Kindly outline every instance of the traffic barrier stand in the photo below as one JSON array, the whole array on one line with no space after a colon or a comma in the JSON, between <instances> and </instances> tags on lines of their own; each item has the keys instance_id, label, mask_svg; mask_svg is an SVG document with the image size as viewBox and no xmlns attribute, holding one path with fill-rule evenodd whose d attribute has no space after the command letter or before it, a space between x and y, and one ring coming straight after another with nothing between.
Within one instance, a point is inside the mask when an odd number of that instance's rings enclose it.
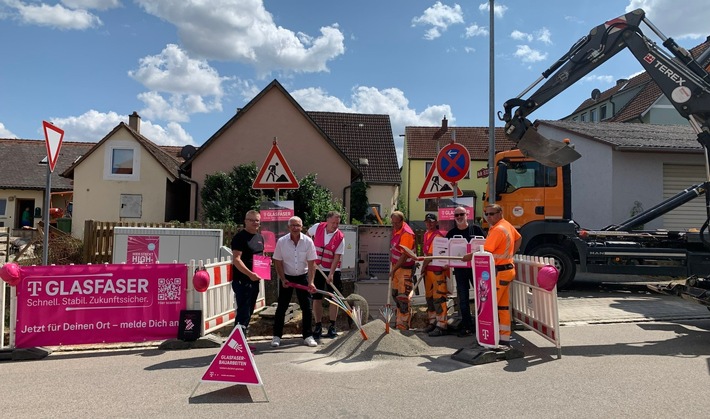
<instances>
[{"instance_id":1,"label":"traffic barrier stand","mask_svg":"<svg viewBox=\"0 0 710 419\"><path fill-rule=\"evenodd\" d=\"M538 281L538 273L544 266L553 266L553 259L522 255L515 255L516 277L511 284L510 297L512 314L514 319L528 329L534 331L555 345L557 349L557 358L561 359L561 349L559 319L556 285L549 291L541 287Z\"/></svg>"}]
</instances>

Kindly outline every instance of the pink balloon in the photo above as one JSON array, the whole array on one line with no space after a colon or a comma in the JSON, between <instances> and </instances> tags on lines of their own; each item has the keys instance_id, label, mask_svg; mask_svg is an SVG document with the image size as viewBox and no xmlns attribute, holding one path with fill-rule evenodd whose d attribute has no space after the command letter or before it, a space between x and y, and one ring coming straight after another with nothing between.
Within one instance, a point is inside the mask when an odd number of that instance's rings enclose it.
<instances>
[{"instance_id":1,"label":"pink balloon","mask_svg":"<svg viewBox=\"0 0 710 419\"><path fill-rule=\"evenodd\" d=\"M539 269L537 280L538 286L550 292L555 286L557 282L559 273L555 266L547 265Z\"/></svg>"},{"instance_id":2,"label":"pink balloon","mask_svg":"<svg viewBox=\"0 0 710 419\"><path fill-rule=\"evenodd\" d=\"M193 277L193 285L195 289L199 292L205 292L208 288L210 284L210 277L206 270L202 269L196 272Z\"/></svg>"},{"instance_id":3,"label":"pink balloon","mask_svg":"<svg viewBox=\"0 0 710 419\"><path fill-rule=\"evenodd\" d=\"M16 286L21 281L20 266L13 262L4 264L0 269L0 278L6 282L11 286Z\"/></svg>"}]
</instances>

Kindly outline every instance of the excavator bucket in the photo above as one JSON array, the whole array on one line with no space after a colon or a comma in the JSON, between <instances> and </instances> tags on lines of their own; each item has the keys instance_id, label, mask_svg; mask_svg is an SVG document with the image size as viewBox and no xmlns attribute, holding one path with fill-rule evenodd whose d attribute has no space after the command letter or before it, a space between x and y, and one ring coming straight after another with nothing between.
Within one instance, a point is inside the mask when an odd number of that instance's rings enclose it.
<instances>
[{"instance_id":1,"label":"excavator bucket","mask_svg":"<svg viewBox=\"0 0 710 419\"><path fill-rule=\"evenodd\" d=\"M517 144L518 147L524 155L533 159L547 166L554 167L558 167L567 165L581 157L580 154L567 144L558 141L550 140L539 134L536 129L528 129L524 134Z\"/></svg>"}]
</instances>

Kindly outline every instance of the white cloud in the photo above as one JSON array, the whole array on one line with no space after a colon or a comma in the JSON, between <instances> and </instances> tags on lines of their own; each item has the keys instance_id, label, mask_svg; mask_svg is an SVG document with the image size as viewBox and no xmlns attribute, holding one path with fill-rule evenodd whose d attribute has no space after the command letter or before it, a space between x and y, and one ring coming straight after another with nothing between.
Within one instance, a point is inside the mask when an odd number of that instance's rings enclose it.
<instances>
[{"instance_id":1,"label":"white cloud","mask_svg":"<svg viewBox=\"0 0 710 419\"><path fill-rule=\"evenodd\" d=\"M517 45L517 48L514 54L515 57L519 58L526 63L530 63L542 61L547 58L547 53L543 53L537 50L533 49L527 45Z\"/></svg>"},{"instance_id":2,"label":"white cloud","mask_svg":"<svg viewBox=\"0 0 710 419\"><path fill-rule=\"evenodd\" d=\"M533 40L533 36L530 34L522 32L518 30L514 30L510 35L511 38L517 40L525 41L530 42Z\"/></svg>"},{"instance_id":3,"label":"white cloud","mask_svg":"<svg viewBox=\"0 0 710 419\"><path fill-rule=\"evenodd\" d=\"M121 122L128 123L128 117L114 112L103 113L95 110L91 110L79 116L60 118L51 118L51 122L65 131L64 141L89 142L97 142L104 138L107 134ZM194 145L193 139L179 124L172 122L167 124L166 128L142 118L140 130L143 135L158 145Z\"/></svg>"},{"instance_id":4,"label":"white cloud","mask_svg":"<svg viewBox=\"0 0 710 419\"><path fill-rule=\"evenodd\" d=\"M615 80L614 76L610 75L590 75L583 78L582 81L585 82L600 83L604 83L609 84L614 82Z\"/></svg>"},{"instance_id":5,"label":"white cloud","mask_svg":"<svg viewBox=\"0 0 710 419\"><path fill-rule=\"evenodd\" d=\"M425 33L424 38L428 40L432 40L441 36L442 32L446 31L450 25L464 23L463 13L460 5L456 4L452 7L443 4L438 0L434 5L426 9L422 15L412 19L412 27L419 25L432 26Z\"/></svg>"},{"instance_id":6,"label":"white cloud","mask_svg":"<svg viewBox=\"0 0 710 419\"><path fill-rule=\"evenodd\" d=\"M507 10L508 8L507 6L499 4L494 5L494 16L498 18L502 18ZM485 2L487 3L483 3L479 4L479 11L485 12L489 12L490 10L490 6L489 2Z\"/></svg>"},{"instance_id":7,"label":"white cloud","mask_svg":"<svg viewBox=\"0 0 710 419\"><path fill-rule=\"evenodd\" d=\"M456 121L450 106L445 104L429 106L419 113L410 107L408 100L400 89L390 88L381 90L375 87L357 86L352 91L349 106L338 98L330 95L320 88L312 88L296 90L290 93L294 98L305 110L314 111L349 112L372 114L388 114L390 117L398 160L402 164L403 148L403 142L399 135L404 133L405 126L440 126L442 117L446 116L451 125Z\"/></svg>"},{"instance_id":8,"label":"white cloud","mask_svg":"<svg viewBox=\"0 0 710 419\"><path fill-rule=\"evenodd\" d=\"M31 25L44 26L66 30L84 30L100 26L103 24L99 17L85 10L81 9L74 10L67 8L60 4L51 5L43 4L26 4L19 1L11 1L6 4L15 9L18 19L24 23Z\"/></svg>"},{"instance_id":9,"label":"white cloud","mask_svg":"<svg viewBox=\"0 0 710 419\"><path fill-rule=\"evenodd\" d=\"M536 40L540 41L546 44L552 44L551 37L551 33L549 29L545 27L544 27L538 31L535 32L535 36Z\"/></svg>"},{"instance_id":10,"label":"white cloud","mask_svg":"<svg viewBox=\"0 0 710 419\"><path fill-rule=\"evenodd\" d=\"M674 37L679 39L684 38L698 39L707 36L708 32L708 26L707 22L710 21L710 10L707 6L707 2L703 0L686 0L680 3L676 0L631 0L626 8L627 13L638 8L644 9L646 13L646 17L667 36ZM646 31L650 35L651 31Z\"/></svg>"},{"instance_id":11,"label":"white cloud","mask_svg":"<svg viewBox=\"0 0 710 419\"><path fill-rule=\"evenodd\" d=\"M139 59L139 68L128 72L130 76L152 91L139 94L138 98L146 104L146 108L140 111L145 117L164 120L185 122L189 119L189 115L195 113L203 113L222 109L221 102L223 94L222 82L228 79L219 76L218 72L205 61L192 59L176 45L170 43L160 54ZM212 98L210 102L205 102L204 97ZM162 96L161 92L168 93L167 98Z\"/></svg>"},{"instance_id":12,"label":"white cloud","mask_svg":"<svg viewBox=\"0 0 710 419\"><path fill-rule=\"evenodd\" d=\"M121 6L121 0L60 0L64 5L72 9L85 9L106 10L119 7Z\"/></svg>"},{"instance_id":13,"label":"white cloud","mask_svg":"<svg viewBox=\"0 0 710 419\"><path fill-rule=\"evenodd\" d=\"M5 127L3 123L0 122L0 138L17 138L17 136Z\"/></svg>"},{"instance_id":14,"label":"white cloud","mask_svg":"<svg viewBox=\"0 0 710 419\"><path fill-rule=\"evenodd\" d=\"M207 2L199 0L136 0L146 12L165 20L176 26L183 47L193 55L211 59L240 61L254 66L262 79L274 71L301 72L319 72L328 71L327 62L343 54L345 50L343 33L339 30L337 24L320 28L320 36L314 37L300 32L296 33L275 24L271 14L265 10L262 0L214 0Z\"/></svg>"},{"instance_id":15,"label":"white cloud","mask_svg":"<svg viewBox=\"0 0 710 419\"><path fill-rule=\"evenodd\" d=\"M474 23L466 28L465 35L466 38L470 38L476 36L488 36L489 34L488 28L480 26L476 23Z\"/></svg>"}]
</instances>

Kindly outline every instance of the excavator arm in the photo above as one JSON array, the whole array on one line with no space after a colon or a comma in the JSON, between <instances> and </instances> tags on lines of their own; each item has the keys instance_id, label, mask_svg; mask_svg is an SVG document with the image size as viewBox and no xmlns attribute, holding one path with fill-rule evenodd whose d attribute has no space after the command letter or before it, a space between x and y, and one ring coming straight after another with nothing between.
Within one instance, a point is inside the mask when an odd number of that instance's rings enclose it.
<instances>
[{"instance_id":1,"label":"excavator arm","mask_svg":"<svg viewBox=\"0 0 710 419\"><path fill-rule=\"evenodd\" d=\"M593 28L588 35L576 42L569 51L543 72L540 78L518 96L505 102L503 114L498 118L506 122L505 131L507 138L516 143L523 154L549 166L563 166L579 158L579 153L565 143L548 139L540 135L527 116L622 50L628 48L680 114L688 120L698 136L698 141L707 149L710 144L710 77L701 64L710 52L710 48L697 60L686 50L678 46L673 39L665 37L654 25L645 18L645 11L638 9ZM640 28L641 22L645 24L663 40L663 45L672 53L673 58L643 34ZM544 79L548 79L543 85L526 99L521 98Z\"/></svg>"}]
</instances>

